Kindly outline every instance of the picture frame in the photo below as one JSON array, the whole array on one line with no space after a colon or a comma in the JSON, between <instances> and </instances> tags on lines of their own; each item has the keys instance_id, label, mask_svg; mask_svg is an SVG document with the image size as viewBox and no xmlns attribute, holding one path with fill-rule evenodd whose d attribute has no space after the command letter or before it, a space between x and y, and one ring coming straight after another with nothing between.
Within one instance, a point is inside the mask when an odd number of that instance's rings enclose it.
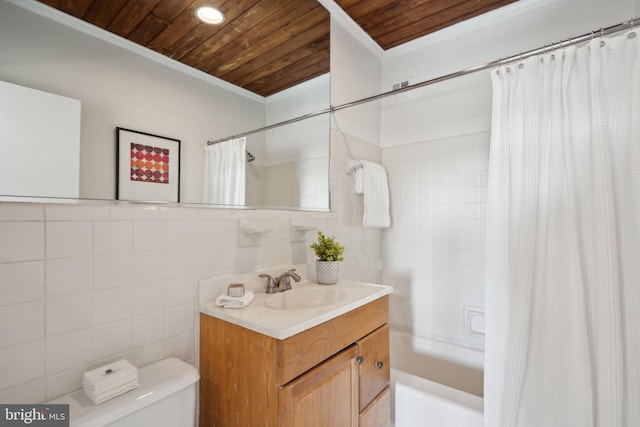
<instances>
[{"instance_id":1,"label":"picture frame","mask_svg":"<svg viewBox=\"0 0 640 427\"><path fill-rule=\"evenodd\" d=\"M180 140L124 128L116 126L116 200L160 202L180 202Z\"/></svg>"}]
</instances>

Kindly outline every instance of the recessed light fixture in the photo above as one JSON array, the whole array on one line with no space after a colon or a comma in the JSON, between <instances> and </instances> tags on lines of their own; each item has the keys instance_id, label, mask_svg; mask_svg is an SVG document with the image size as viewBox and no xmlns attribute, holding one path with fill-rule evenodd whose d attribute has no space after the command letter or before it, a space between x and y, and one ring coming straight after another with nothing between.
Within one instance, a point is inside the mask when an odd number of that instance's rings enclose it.
<instances>
[{"instance_id":1,"label":"recessed light fixture","mask_svg":"<svg viewBox=\"0 0 640 427\"><path fill-rule=\"evenodd\" d=\"M218 9L207 6L197 8L196 12L196 16L202 21L209 24L217 25L223 23L225 18L223 14Z\"/></svg>"}]
</instances>

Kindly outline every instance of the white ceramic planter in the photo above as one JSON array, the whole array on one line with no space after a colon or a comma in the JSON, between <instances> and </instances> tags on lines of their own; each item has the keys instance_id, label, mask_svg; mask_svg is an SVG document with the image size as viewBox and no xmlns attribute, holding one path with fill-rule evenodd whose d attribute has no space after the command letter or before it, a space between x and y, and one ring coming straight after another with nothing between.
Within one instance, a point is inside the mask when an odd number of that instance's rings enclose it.
<instances>
[{"instance_id":1,"label":"white ceramic planter","mask_svg":"<svg viewBox=\"0 0 640 427\"><path fill-rule=\"evenodd\" d=\"M324 261L316 260L316 275L317 283L321 284L330 285L337 283L339 274L339 261Z\"/></svg>"}]
</instances>

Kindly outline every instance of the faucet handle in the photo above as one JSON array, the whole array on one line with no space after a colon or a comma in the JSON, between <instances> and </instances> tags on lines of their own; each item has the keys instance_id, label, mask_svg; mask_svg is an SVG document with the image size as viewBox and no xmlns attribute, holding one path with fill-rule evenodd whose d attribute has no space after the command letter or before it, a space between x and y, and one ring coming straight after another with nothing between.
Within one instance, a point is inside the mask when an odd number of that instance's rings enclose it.
<instances>
[{"instance_id":1,"label":"faucet handle","mask_svg":"<svg viewBox=\"0 0 640 427\"><path fill-rule=\"evenodd\" d=\"M298 282L301 280L301 276L299 274L295 273L296 269L295 268L291 268L293 269L290 269L285 273L283 275L294 279L297 283Z\"/></svg>"},{"instance_id":2,"label":"faucet handle","mask_svg":"<svg viewBox=\"0 0 640 427\"><path fill-rule=\"evenodd\" d=\"M267 278L267 293L270 293L273 289L277 288L276 278L275 280L271 275L267 274L259 274L260 279L261 278Z\"/></svg>"},{"instance_id":3,"label":"faucet handle","mask_svg":"<svg viewBox=\"0 0 640 427\"><path fill-rule=\"evenodd\" d=\"M297 282L299 282L301 280L301 276L299 274L295 273L296 269L291 269L290 271L289 269L289 274L291 278L292 278Z\"/></svg>"}]
</instances>

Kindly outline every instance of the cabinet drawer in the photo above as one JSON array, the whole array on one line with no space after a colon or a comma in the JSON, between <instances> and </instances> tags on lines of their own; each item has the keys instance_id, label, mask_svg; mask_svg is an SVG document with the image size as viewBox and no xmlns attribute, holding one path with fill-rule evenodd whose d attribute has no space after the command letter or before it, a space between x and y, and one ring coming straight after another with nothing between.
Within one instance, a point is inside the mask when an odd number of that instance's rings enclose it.
<instances>
[{"instance_id":1,"label":"cabinet drawer","mask_svg":"<svg viewBox=\"0 0 640 427\"><path fill-rule=\"evenodd\" d=\"M358 341L359 351L359 374L360 382L359 386L360 398L360 408L361 412L389 383L390 379L389 334L389 328L387 324L378 329Z\"/></svg>"},{"instance_id":2,"label":"cabinet drawer","mask_svg":"<svg viewBox=\"0 0 640 427\"><path fill-rule=\"evenodd\" d=\"M284 340L278 342L278 351L277 356L279 385L285 385L290 381L358 340L388 322L388 295L367 304Z\"/></svg>"},{"instance_id":3,"label":"cabinet drawer","mask_svg":"<svg viewBox=\"0 0 640 427\"><path fill-rule=\"evenodd\" d=\"M390 413L391 409L391 401L390 386L387 386L369 405L365 410L360 413L359 420L359 427L388 427L391 422L391 417Z\"/></svg>"}]
</instances>

